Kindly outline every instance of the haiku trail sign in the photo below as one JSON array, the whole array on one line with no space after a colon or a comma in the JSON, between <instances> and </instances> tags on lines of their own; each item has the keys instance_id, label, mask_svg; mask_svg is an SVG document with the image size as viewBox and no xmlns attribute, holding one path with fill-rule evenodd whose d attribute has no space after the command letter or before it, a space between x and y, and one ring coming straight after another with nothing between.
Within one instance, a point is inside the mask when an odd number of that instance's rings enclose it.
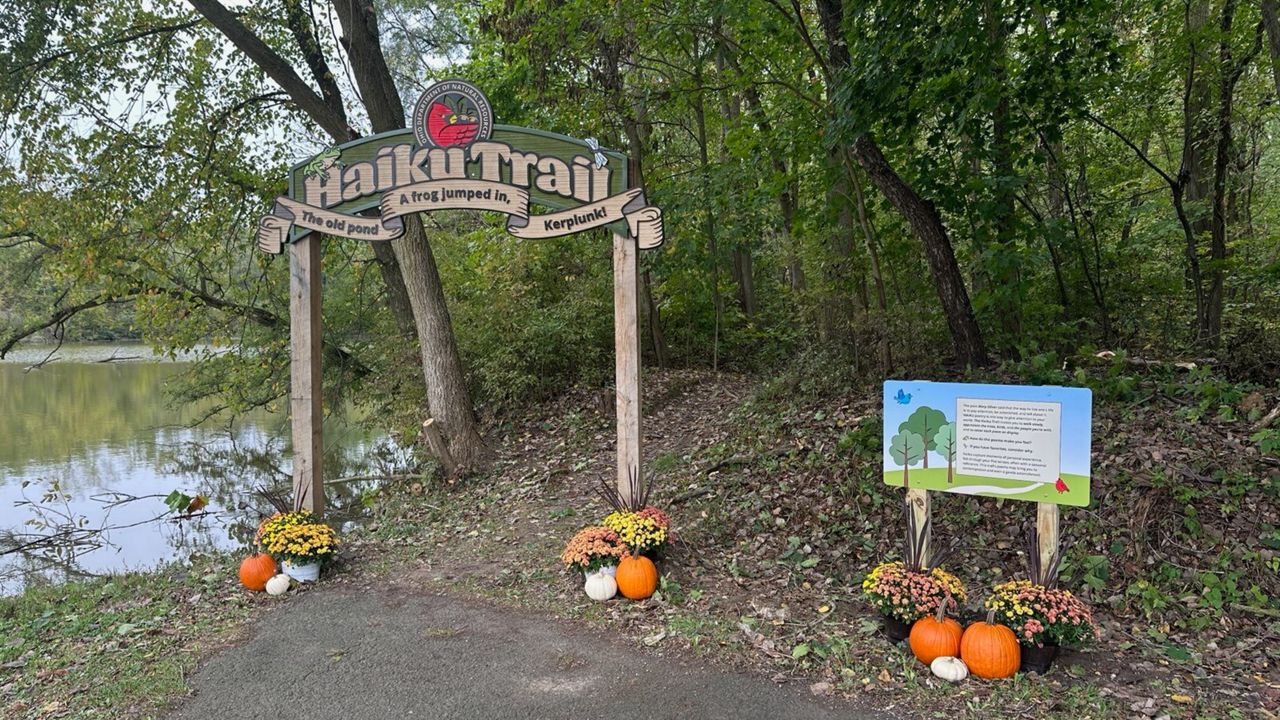
<instances>
[{"instance_id":1,"label":"haiku trail sign","mask_svg":"<svg viewBox=\"0 0 1280 720\"><path fill-rule=\"evenodd\" d=\"M290 251L291 405L295 504L323 513L320 276L320 235L380 242L402 237L404 215L445 210L474 210L506 214L506 232L518 239L546 239L606 228L613 232L617 431L617 481L620 492L627 493L629 473L640 473L640 360L638 334L637 250L658 248L664 240L661 210L648 204L642 188L630 188L626 157L589 138L582 140L540 130L495 124L490 104L479 88L460 80L446 80L429 87L418 100L412 115L412 128L373 135L331 148L290 170L287 194L277 198L270 213L260 218L256 238L260 250L272 254ZM530 212L534 206L552 211L540 214Z\"/></svg>"}]
</instances>

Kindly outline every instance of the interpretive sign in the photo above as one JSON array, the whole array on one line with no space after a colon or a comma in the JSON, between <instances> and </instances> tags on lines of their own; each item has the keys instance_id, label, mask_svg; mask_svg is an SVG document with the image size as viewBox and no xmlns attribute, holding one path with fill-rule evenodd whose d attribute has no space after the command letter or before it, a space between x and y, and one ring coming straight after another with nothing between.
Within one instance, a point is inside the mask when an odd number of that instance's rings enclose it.
<instances>
[{"instance_id":1,"label":"interpretive sign","mask_svg":"<svg viewBox=\"0 0 1280 720\"><path fill-rule=\"evenodd\" d=\"M892 380L884 382L884 477L887 484L909 488L1024 500L1065 505L1087 506L1090 498L1091 390L1049 386L1023 386Z\"/></svg>"}]
</instances>

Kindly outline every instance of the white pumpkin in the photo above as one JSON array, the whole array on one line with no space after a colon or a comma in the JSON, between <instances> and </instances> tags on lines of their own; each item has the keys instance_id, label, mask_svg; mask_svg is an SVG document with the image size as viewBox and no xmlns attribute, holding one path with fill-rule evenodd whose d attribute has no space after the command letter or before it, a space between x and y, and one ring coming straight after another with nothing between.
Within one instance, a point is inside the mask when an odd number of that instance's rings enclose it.
<instances>
[{"instance_id":1,"label":"white pumpkin","mask_svg":"<svg viewBox=\"0 0 1280 720\"><path fill-rule=\"evenodd\" d=\"M945 656L936 658L930 665L931 673L939 678L952 683L958 683L965 679L969 673L967 666L960 658Z\"/></svg>"},{"instance_id":2,"label":"white pumpkin","mask_svg":"<svg viewBox=\"0 0 1280 720\"><path fill-rule=\"evenodd\" d=\"M266 592L272 596L279 596L284 594L289 590L290 584L290 577L286 574L278 574L266 581Z\"/></svg>"},{"instance_id":3,"label":"white pumpkin","mask_svg":"<svg viewBox=\"0 0 1280 720\"><path fill-rule=\"evenodd\" d=\"M617 593L617 584L614 577L606 573L594 573L586 579L584 587L586 594L592 599L598 601L605 601L614 597Z\"/></svg>"}]
</instances>

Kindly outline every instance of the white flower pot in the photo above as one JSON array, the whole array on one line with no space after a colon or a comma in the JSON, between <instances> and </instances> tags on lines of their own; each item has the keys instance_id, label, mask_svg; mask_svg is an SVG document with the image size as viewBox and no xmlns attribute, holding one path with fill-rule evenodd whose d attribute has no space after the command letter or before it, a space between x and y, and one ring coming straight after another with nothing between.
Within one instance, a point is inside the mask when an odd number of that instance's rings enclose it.
<instances>
[{"instance_id":1,"label":"white flower pot","mask_svg":"<svg viewBox=\"0 0 1280 720\"><path fill-rule=\"evenodd\" d=\"M594 571L590 572L586 571L583 572L584 577L584 581L590 578L592 574L606 574L612 577L616 577L617 566L615 565L606 565L601 567Z\"/></svg>"},{"instance_id":2,"label":"white flower pot","mask_svg":"<svg viewBox=\"0 0 1280 720\"><path fill-rule=\"evenodd\" d=\"M286 574L299 582L317 582L320 572L320 562L315 562L299 565L295 565L286 559L283 563L283 569Z\"/></svg>"}]
</instances>

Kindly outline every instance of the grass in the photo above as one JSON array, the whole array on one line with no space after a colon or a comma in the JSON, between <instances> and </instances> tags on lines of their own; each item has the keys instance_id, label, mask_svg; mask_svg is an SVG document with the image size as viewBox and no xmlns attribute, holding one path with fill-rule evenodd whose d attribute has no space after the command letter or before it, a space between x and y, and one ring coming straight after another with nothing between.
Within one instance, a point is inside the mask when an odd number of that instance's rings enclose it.
<instances>
[{"instance_id":1,"label":"grass","mask_svg":"<svg viewBox=\"0 0 1280 720\"><path fill-rule=\"evenodd\" d=\"M122 575L62 585L30 588L18 596L0 599L0 717L16 720L55 717L94 718L154 718L187 691L186 679L203 654L225 645L250 613L252 599L235 589L233 561L225 556L205 557L190 568L170 567L151 573Z\"/></svg>"},{"instance_id":2,"label":"grass","mask_svg":"<svg viewBox=\"0 0 1280 720\"><path fill-rule=\"evenodd\" d=\"M1061 472L1060 477L1068 486L1068 491L1058 492L1053 483L1042 484L1016 480L969 475L953 472L951 482L947 481L947 467L926 468L909 468L908 479L911 488L949 492L958 492L961 488L983 486L1023 491L1006 493L997 491L978 493L962 493L1038 502L1046 502L1064 505L1087 506L1089 502L1089 476ZM884 470L883 476L886 486L903 487L903 469Z\"/></svg>"}]
</instances>

